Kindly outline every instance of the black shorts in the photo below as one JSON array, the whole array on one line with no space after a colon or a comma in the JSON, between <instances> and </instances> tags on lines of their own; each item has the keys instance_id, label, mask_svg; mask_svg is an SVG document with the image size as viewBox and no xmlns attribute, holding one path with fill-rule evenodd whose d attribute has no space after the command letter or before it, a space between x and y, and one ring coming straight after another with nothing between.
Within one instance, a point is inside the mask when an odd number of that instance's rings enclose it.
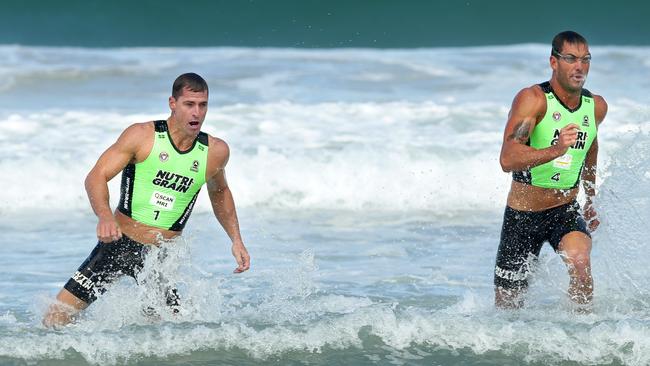
<instances>
[{"instance_id":1,"label":"black shorts","mask_svg":"<svg viewBox=\"0 0 650 366\"><path fill-rule=\"evenodd\" d=\"M96 300L97 296L105 292L105 286L114 281L122 275L126 275L135 278L143 267L145 255L148 250L147 246L131 239L124 235L119 239L110 243L97 242L98 243L87 258L65 285L64 288L80 299L89 304Z\"/></svg>"},{"instance_id":2,"label":"black shorts","mask_svg":"<svg viewBox=\"0 0 650 366\"><path fill-rule=\"evenodd\" d=\"M88 257L64 286L64 288L83 301L89 304L96 300L98 295L103 294L106 290L106 286L122 276L127 275L135 279L144 266L145 257L149 251L150 246L142 244L131 239L123 234L122 238L110 243L99 242ZM164 289L167 305L174 307L179 305L179 299L176 288L171 288Z\"/></svg>"},{"instance_id":3,"label":"black shorts","mask_svg":"<svg viewBox=\"0 0 650 366\"><path fill-rule=\"evenodd\" d=\"M527 211L518 211L506 206L505 210L500 243L497 254L496 261L494 281L495 286L507 289L522 289L528 286L527 278L531 270L530 266L538 257L544 242L548 241L556 252L561 240L568 233L576 231L581 232L590 237L586 224L580 213L580 205L574 201L567 204L542 211L533 212Z\"/></svg>"}]
</instances>

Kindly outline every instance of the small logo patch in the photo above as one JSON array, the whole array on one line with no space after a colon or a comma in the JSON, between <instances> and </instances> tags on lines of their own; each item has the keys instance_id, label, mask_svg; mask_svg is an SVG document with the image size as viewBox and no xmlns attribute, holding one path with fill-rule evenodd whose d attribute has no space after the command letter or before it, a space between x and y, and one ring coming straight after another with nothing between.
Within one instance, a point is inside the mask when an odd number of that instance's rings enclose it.
<instances>
[{"instance_id":1,"label":"small logo patch","mask_svg":"<svg viewBox=\"0 0 650 366\"><path fill-rule=\"evenodd\" d=\"M164 210L173 210L175 200L174 196L162 193L163 192L154 191L150 199L149 203L160 208Z\"/></svg>"},{"instance_id":2,"label":"small logo patch","mask_svg":"<svg viewBox=\"0 0 650 366\"><path fill-rule=\"evenodd\" d=\"M589 117L586 115L584 115L583 118L582 126L588 127L589 125Z\"/></svg>"},{"instance_id":3,"label":"small logo patch","mask_svg":"<svg viewBox=\"0 0 650 366\"><path fill-rule=\"evenodd\" d=\"M553 167L566 170L570 170L573 156L569 154L565 154L565 155L559 157L553 160Z\"/></svg>"},{"instance_id":4,"label":"small logo patch","mask_svg":"<svg viewBox=\"0 0 650 366\"><path fill-rule=\"evenodd\" d=\"M169 154L163 151L159 155L159 160L162 162L166 162L169 158Z\"/></svg>"},{"instance_id":5,"label":"small logo patch","mask_svg":"<svg viewBox=\"0 0 650 366\"><path fill-rule=\"evenodd\" d=\"M191 171L198 172L199 165L199 161L198 160L194 160L192 164L192 167L190 169Z\"/></svg>"},{"instance_id":6,"label":"small logo patch","mask_svg":"<svg viewBox=\"0 0 650 366\"><path fill-rule=\"evenodd\" d=\"M555 121L559 121L561 118L561 113L557 111L555 112L554 112L552 116Z\"/></svg>"}]
</instances>

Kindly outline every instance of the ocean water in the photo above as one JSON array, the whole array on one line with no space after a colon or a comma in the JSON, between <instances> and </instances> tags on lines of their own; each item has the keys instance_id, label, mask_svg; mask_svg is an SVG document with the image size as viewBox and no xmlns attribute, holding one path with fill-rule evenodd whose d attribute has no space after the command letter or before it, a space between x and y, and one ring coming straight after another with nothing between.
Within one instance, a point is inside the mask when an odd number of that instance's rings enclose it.
<instances>
[{"instance_id":1,"label":"ocean water","mask_svg":"<svg viewBox=\"0 0 650 366\"><path fill-rule=\"evenodd\" d=\"M505 45L529 42L549 43L557 32L570 29L585 35L592 45L650 45L650 25L647 21L650 3L643 0L602 1L589 7L580 2L565 2L560 10L544 1L526 2L514 0L460 0L399 2L390 0L327 0L282 0L268 1L188 0L181 6L174 0L141 0L137 2L126 0L68 0L61 2L46 0L24 1L6 1L1 4L0 21L0 44L16 44L38 46L117 47L159 46L180 47L232 46L237 47L360 48L408 48L495 45Z\"/></svg>"},{"instance_id":2,"label":"ocean water","mask_svg":"<svg viewBox=\"0 0 650 366\"><path fill-rule=\"evenodd\" d=\"M196 48L141 48L101 49L0 46L0 215L0 365L245 365L650 365L650 297L647 260L650 204L650 135L650 47L595 46L587 88L607 99L610 111L600 130L598 203L603 225L594 235L593 262L595 297L593 313L577 315L564 294L569 280L560 258L545 246L524 310L499 312L493 308L493 265L510 177L499 169L498 159L503 128L511 101L520 88L549 79L548 45L526 44L510 46L388 50L350 49ZM227 174L238 208L242 232L252 257L251 271L236 276L227 238L210 212L207 195L203 192L182 238L161 248L163 262L148 261L142 276L162 276L177 284L184 304L179 315L167 313L154 285L138 286L129 278L119 281L71 326L58 330L45 330L39 323L48 303L95 245L95 219L85 197L83 179L98 157L130 123L167 117L171 81L187 70L203 74L210 86L210 108L203 130L227 140L232 151ZM149 305L159 309L158 318L146 317L141 310ZM113 208L118 198L119 176L111 182Z\"/></svg>"}]
</instances>

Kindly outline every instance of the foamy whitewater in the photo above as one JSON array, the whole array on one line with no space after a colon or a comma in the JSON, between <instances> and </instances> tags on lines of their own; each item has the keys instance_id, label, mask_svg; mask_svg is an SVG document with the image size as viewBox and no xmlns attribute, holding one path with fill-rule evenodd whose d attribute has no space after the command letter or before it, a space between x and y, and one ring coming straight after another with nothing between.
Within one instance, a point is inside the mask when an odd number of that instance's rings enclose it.
<instances>
[{"instance_id":1,"label":"foamy whitewater","mask_svg":"<svg viewBox=\"0 0 650 366\"><path fill-rule=\"evenodd\" d=\"M592 47L593 61L586 87L609 101L609 113L599 132L599 209L603 225L594 235L593 270L596 288L593 314L577 315L564 294L569 280L560 258L545 246L523 311L498 311L493 308L493 268L510 176L501 171L498 161L503 129L512 98L523 87L549 79L548 45L404 50L312 50L224 48L97 49L0 46L0 338L0 364L25 365L208 365L272 364L277 365L650 365L650 298L647 239L650 231L650 47ZM86 198L82 180L100 155L130 123L167 117L171 83L176 76L189 70L203 75L210 85L210 108L203 130L226 140L232 149L227 175L237 203L243 236L252 257L252 269L236 276L227 238L211 213L207 196L203 191L182 239L165 245L146 263L141 287L128 277L118 282L85 312L76 324L60 330L47 330L39 324L46 306L95 245L95 220ZM180 315L167 312L155 280L162 277L177 284L183 302ZM113 208L118 198L119 176L111 182ZM143 308L158 308L158 317L144 316Z\"/></svg>"}]
</instances>

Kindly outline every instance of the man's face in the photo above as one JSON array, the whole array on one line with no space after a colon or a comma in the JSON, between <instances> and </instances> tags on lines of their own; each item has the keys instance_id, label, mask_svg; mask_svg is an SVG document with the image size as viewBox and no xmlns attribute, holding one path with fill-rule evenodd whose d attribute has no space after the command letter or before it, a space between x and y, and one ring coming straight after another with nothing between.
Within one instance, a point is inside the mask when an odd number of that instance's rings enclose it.
<instances>
[{"instance_id":1,"label":"man's face","mask_svg":"<svg viewBox=\"0 0 650 366\"><path fill-rule=\"evenodd\" d=\"M182 128L189 132L198 134L206 115L208 107L208 91L198 92L194 92L187 88L184 88L181 95L176 100L173 96L169 98L169 105L175 120Z\"/></svg>"},{"instance_id":2,"label":"man's face","mask_svg":"<svg viewBox=\"0 0 650 366\"><path fill-rule=\"evenodd\" d=\"M584 44L571 44L565 42L559 53L555 53L551 57L551 66L556 76L556 79L565 90L572 92L577 92L581 90L586 80L590 65L591 54L589 52L588 45Z\"/></svg>"}]
</instances>

